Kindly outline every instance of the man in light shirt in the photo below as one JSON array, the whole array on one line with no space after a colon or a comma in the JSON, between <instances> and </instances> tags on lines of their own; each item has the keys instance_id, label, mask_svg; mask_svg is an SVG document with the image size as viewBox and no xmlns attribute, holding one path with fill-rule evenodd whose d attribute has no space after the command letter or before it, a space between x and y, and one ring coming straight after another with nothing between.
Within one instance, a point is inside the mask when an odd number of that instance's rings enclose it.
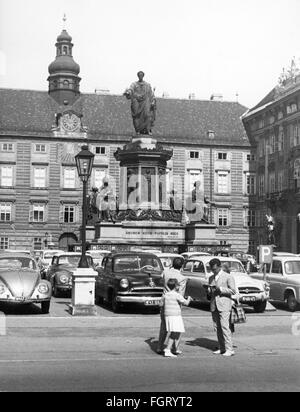
<instances>
[{"instance_id":1,"label":"man in light shirt","mask_svg":"<svg viewBox=\"0 0 300 412\"><path fill-rule=\"evenodd\" d=\"M167 284L170 279L176 279L179 284L179 293L184 297L186 286L187 278L181 274L181 269L183 265L184 259L179 257L176 257L173 262L173 267L164 271L163 273L164 285L165 292L169 291ZM165 319L164 314L164 308L162 308L160 313L161 319L160 331L159 336L158 342L157 353L162 354L164 349L164 343L166 339L167 335Z\"/></svg>"}]
</instances>

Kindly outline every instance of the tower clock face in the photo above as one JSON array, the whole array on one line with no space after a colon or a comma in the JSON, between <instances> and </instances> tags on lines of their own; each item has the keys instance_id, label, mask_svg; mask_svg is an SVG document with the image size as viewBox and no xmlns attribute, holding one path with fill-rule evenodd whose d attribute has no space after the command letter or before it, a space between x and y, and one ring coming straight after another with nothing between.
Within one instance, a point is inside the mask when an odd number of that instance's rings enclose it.
<instances>
[{"instance_id":1,"label":"tower clock face","mask_svg":"<svg viewBox=\"0 0 300 412\"><path fill-rule=\"evenodd\" d=\"M78 128L80 124L80 119L74 114L70 114L66 113L68 114L64 114L62 118L62 125L64 129L68 132L73 132L78 129Z\"/></svg>"}]
</instances>

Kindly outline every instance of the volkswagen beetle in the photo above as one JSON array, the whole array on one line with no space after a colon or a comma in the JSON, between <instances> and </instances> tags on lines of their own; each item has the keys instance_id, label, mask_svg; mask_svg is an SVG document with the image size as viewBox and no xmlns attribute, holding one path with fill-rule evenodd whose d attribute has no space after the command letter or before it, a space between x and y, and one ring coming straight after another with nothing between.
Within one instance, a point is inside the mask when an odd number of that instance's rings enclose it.
<instances>
[{"instance_id":1,"label":"volkswagen beetle","mask_svg":"<svg viewBox=\"0 0 300 412\"><path fill-rule=\"evenodd\" d=\"M16 304L41 303L42 314L49 313L51 296L51 286L49 282L41 279L40 272L38 267L34 258L25 253L9 252L9 253L0 253L0 302L6 302Z\"/></svg>"}]
</instances>

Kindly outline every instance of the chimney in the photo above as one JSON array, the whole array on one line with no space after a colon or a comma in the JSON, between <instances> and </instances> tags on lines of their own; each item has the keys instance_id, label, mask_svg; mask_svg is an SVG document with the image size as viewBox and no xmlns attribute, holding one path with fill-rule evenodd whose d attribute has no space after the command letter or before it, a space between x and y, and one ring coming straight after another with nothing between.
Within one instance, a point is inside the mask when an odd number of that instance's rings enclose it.
<instances>
[{"instance_id":1,"label":"chimney","mask_svg":"<svg viewBox=\"0 0 300 412\"><path fill-rule=\"evenodd\" d=\"M195 93L190 93L188 97L190 101L191 100L194 100L195 98Z\"/></svg>"},{"instance_id":2,"label":"chimney","mask_svg":"<svg viewBox=\"0 0 300 412\"><path fill-rule=\"evenodd\" d=\"M163 92L162 97L163 98L169 98L169 93L167 92Z\"/></svg>"},{"instance_id":3,"label":"chimney","mask_svg":"<svg viewBox=\"0 0 300 412\"><path fill-rule=\"evenodd\" d=\"M223 101L223 95L220 93L213 93L210 98L211 101Z\"/></svg>"}]
</instances>

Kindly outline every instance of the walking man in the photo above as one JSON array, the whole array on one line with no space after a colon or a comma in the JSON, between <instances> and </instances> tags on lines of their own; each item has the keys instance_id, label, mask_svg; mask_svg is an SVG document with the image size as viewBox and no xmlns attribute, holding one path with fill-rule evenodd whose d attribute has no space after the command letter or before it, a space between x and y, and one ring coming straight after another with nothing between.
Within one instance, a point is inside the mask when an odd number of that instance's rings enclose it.
<instances>
[{"instance_id":1,"label":"walking man","mask_svg":"<svg viewBox=\"0 0 300 412\"><path fill-rule=\"evenodd\" d=\"M229 357L234 355L230 325L230 317L232 305L232 301L231 297L237 293L233 276L222 270L220 259L214 258L209 263L212 273L209 279L209 291L211 298L210 307L215 328L217 332L217 336L219 344L219 349L213 353L216 354L221 354L224 356Z\"/></svg>"},{"instance_id":2,"label":"walking man","mask_svg":"<svg viewBox=\"0 0 300 412\"><path fill-rule=\"evenodd\" d=\"M164 285L164 293L169 292L168 283L169 279L176 279L179 284L179 288L178 293L184 297L186 286L187 278L181 274L181 270L184 260L184 258L176 257L173 262L173 267L164 271L163 273ZM166 339L167 335L166 325L164 312L164 308L162 308L160 314L161 318L161 322L158 342L157 353L162 354L164 350L164 343ZM176 352L178 348L174 348Z\"/></svg>"}]
</instances>

